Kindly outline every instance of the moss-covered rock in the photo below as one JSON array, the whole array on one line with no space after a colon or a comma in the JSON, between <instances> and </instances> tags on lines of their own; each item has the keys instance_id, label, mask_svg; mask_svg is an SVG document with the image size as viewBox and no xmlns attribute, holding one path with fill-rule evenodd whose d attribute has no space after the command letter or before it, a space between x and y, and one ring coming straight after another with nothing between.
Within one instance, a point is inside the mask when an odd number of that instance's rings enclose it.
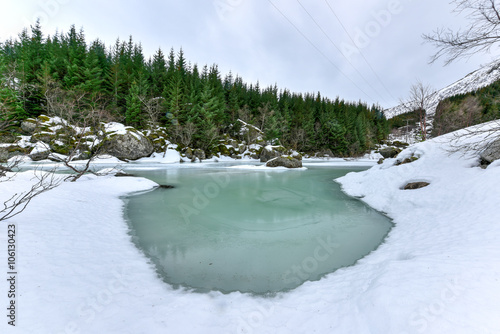
<instances>
[{"instance_id":1,"label":"moss-covered rock","mask_svg":"<svg viewBox=\"0 0 500 334\"><path fill-rule=\"evenodd\" d=\"M380 150L379 149L379 153L385 158L393 158L397 156L401 151L402 150L395 147L388 147Z\"/></svg>"},{"instance_id":2,"label":"moss-covered rock","mask_svg":"<svg viewBox=\"0 0 500 334\"><path fill-rule=\"evenodd\" d=\"M46 132L38 132L40 133L36 133L31 136L30 142L35 143L39 141L43 142L47 144L56 139L57 136L55 134Z\"/></svg>"},{"instance_id":3,"label":"moss-covered rock","mask_svg":"<svg viewBox=\"0 0 500 334\"><path fill-rule=\"evenodd\" d=\"M302 166L302 161L299 160L292 157L286 156L282 156L269 160L266 164L267 167L277 167L296 168L301 168Z\"/></svg>"},{"instance_id":4,"label":"moss-covered rock","mask_svg":"<svg viewBox=\"0 0 500 334\"><path fill-rule=\"evenodd\" d=\"M288 153L288 150L282 146L267 146L262 149L259 158L261 162L266 162L270 160L281 156Z\"/></svg>"},{"instance_id":5,"label":"moss-covered rock","mask_svg":"<svg viewBox=\"0 0 500 334\"><path fill-rule=\"evenodd\" d=\"M29 118L21 122L21 129L24 133L28 135L32 135L37 129L38 125L38 123L35 119Z\"/></svg>"},{"instance_id":6,"label":"moss-covered rock","mask_svg":"<svg viewBox=\"0 0 500 334\"><path fill-rule=\"evenodd\" d=\"M400 148L405 148L409 146L409 144L404 142L398 141L394 141L393 143L392 141L392 146L394 146Z\"/></svg>"},{"instance_id":7,"label":"moss-covered rock","mask_svg":"<svg viewBox=\"0 0 500 334\"><path fill-rule=\"evenodd\" d=\"M0 132L0 143L15 143L18 139L18 138L14 133L10 132Z\"/></svg>"},{"instance_id":8,"label":"moss-covered rock","mask_svg":"<svg viewBox=\"0 0 500 334\"><path fill-rule=\"evenodd\" d=\"M37 120L43 123L45 122L49 122L51 120L50 117L49 117L45 115L39 115L37 118Z\"/></svg>"}]
</instances>

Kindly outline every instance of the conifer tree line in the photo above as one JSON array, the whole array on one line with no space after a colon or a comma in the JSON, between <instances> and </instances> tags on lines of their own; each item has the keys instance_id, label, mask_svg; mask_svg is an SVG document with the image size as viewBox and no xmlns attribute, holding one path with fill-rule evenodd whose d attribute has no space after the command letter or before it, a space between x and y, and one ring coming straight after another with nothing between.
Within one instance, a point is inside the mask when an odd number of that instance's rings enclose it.
<instances>
[{"instance_id":1,"label":"conifer tree line","mask_svg":"<svg viewBox=\"0 0 500 334\"><path fill-rule=\"evenodd\" d=\"M181 145L210 150L226 134L235 137L242 136L240 119L262 130L267 141L275 140L285 146L305 152L316 152L328 149L338 155L356 155L364 152L387 137L388 124L380 107L357 103L346 102L338 98L332 100L317 94L299 94L273 86L262 88L258 84L247 84L241 78L230 73L223 78L216 65L200 67L187 61L182 50L175 52L172 48L167 55L160 49L147 60L140 45L131 38L127 41L117 40L115 44L109 47L99 40L87 44L83 30L77 31L73 25L68 32L45 37L38 22L29 30L25 29L17 38L0 42L0 96L1 120L19 120L44 114L51 114L50 106L55 99L60 103L71 103L78 111L99 110L107 121L117 121L142 129L158 126L165 127L172 141ZM256 139L247 134L243 139L250 143Z\"/></svg>"}]
</instances>

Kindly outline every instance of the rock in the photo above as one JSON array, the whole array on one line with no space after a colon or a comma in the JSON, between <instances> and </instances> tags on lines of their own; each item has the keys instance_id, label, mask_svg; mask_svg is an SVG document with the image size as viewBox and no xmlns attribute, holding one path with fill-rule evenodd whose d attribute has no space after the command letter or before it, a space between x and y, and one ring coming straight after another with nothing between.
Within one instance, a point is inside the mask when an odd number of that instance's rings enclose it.
<instances>
[{"instance_id":1,"label":"rock","mask_svg":"<svg viewBox=\"0 0 500 334\"><path fill-rule=\"evenodd\" d=\"M114 176L117 177L134 177L134 175L126 173L122 171L117 172Z\"/></svg>"},{"instance_id":2,"label":"rock","mask_svg":"<svg viewBox=\"0 0 500 334\"><path fill-rule=\"evenodd\" d=\"M413 190L422 188L427 186L431 183L425 182L409 182L404 188L404 190Z\"/></svg>"},{"instance_id":3,"label":"rock","mask_svg":"<svg viewBox=\"0 0 500 334\"><path fill-rule=\"evenodd\" d=\"M12 172L12 169L7 166L4 166L0 165L0 177L6 176L7 171L8 172Z\"/></svg>"},{"instance_id":4,"label":"rock","mask_svg":"<svg viewBox=\"0 0 500 334\"><path fill-rule=\"evenodd\" d=\"M398 160L396 161L395 166L399 166L399 165L411 163L418 160L419 158L415 156L411 156L410 158L407 158L402 161Z\"/></svg>"},{"instance_id":5,"label":"rock","mask_svg":"<svg viewBox=\"0 0 500 334\"><path fill-rule=\"evenodd\" d=\"M15 156L25 155L29 153L29 149L25 148L22 148L16 145L11 145L13 146L4 147L0 147L0 163L5 163L11 158Z\"/></svg>"},{"instance_id":6,"label":"rock","mask_svg":"<svg viewBox=\"0 0 500 334\"><path fill-rule=\"evenodd\" d=\"M52 141L56 139L56 136L53 134L44 132L40 132L32 135L30 142L35 143L39 141L49 144Z\"/></svg>"},{"instance_id":7,"label":"rock","mask_svg":"<svg viewBox=\"0 0 500 334\"><path fill-rule=\"evenodd\" d=\"M47 144L40 141L38 142L37 142L35 146L29 154L28 156L34 161L46 160L49 156L51 153L50 148Z\"/></svg>"},{"instance_id":8,"label":"rock","mask_svg":"<svg viewBox=\"0 0 500 334\"><path fill-rule=\"evenodd\" d=\"M186 157L187 158L191 160L193 159L193 150L190 148L188 147L182 150L184 151L182 152Z\"/></svg>"},{"instance_id":9,"label":"rock","mask_svg":"<svg viewBox=\"0 0 500 334\"><path fill-rule=\"evenodd\" d=\"M122 160L136 160L141 158L150 156L153 152L154 149L152 143L140 133L128 131L124 134L113 134L106 139L103 145L103 153L111 155Z\"/></svg>"},{"instance_id":10,"label":"rock","mask_svg":"<svg viewBox=\"0 0 500 334\"><path fill-rule=\"evenodd\" d=\"M378 164L382 164L384 160L384 158L380 158L377 163Z\"/></svg>"},{"instance_id":11,"label":"rock","mask_svg":"<svg viewBox=\"0 0 500 334\"><path fill-rule=\"evenodd\" d=\"M27 119L21 123L21 130L27 134L31 135L36 131L37 127L37 122L33 119Z\"/></svg>"},{"instance_id":12,"label":"rock","mask_svg":"<svg viewBox=\"0 0 500 334\"><path fill-rule=\"evenodd\" d=\"M335 157L333 153L330 149L325 149L327 150L323 150L319 152L318 152L316 156L320 158L324 157L328 157L331 158Z\"/></svg>"},{"instance_id":13,"label":"rock","mask_svg":"<svg viewBox=\"0 0 500 334\"><path fill-rule=\"evenodd\" d=\"M193 156L194 158L198 158L200 161L206 159L206 157L205 152L201 149L195 149L193 152Z\"/></svg>"},{"instance_id":14,"label":"rock","mask_svg":"<svg viewBox=\"0 0 500 334\"><path fill-rule=\"evenodd\" d=\"M29 156L33 161L39 161L48 159L49 155L50 155L50 151L38 151L40 152L30 153Z\"/></svg>"},{"instance_id":15,"label":"rock","mask_svg":"<svg viewBox=\"0 0 500 334\"><path fill-rule=\"evenodd\" d=\"M18 139L13 133L5 132L0 132L0 143L11 143L11 144L15 143Z\"/></svg>"},{"instance_id":16,"label":"rock","mask_svg":"<svg viewBox=\"0 0 500 334\"><path fill-rule=\"evenodd\" d=\"M491 163L496 160L500 159L500 140L497 140L486 146L488 147L480 154L481 159L487 164Z\"/></svg>"},{"instance_id":17,"label":"rock","mask_svg":"<svg viewBox=\"0 0 500 334\"><path fill-rule=\"evenodd\" d=\"M379 150L379 153L385 158L393 158L397 156L401 151L400 149L393 147L389 147Z\"/></svg>"},{"instance_id":18,"label":"rock","mask_svg":"<svg viewBox=\"0 0 500 334\"><path fill-rule=\"evenodd\" d=\"M409 146L409 144L404 142L399 141L395 141L391 144L394 146L400 148L405 148Z\"/></svg>"},{"instance_id":19,"label":"rock","mask_svg":"<svg viewBox=\"0 0 500 334\"><path fill-rule=\"evenodd\" d=\"M261 162L266 162L272 159L279 157L284 153L286 149L283 147L279 146L277 147L267 146L262 149L259 158Z\"/></svg>"},{"instance_id":20,"label":"rock","mask_svg":"<svg viewBox=\"0 0 500 334\"><path fill-rule=\"evenodd\" d=\"M9 150L5 147L0 147L0 163L6 163L9 158Z\"/></svg>"},{"instance_id":21,"label":"rock","mask_svg":"<svg viewBox=\"0 0 500 334\"><path fill-rule=\"evenodd\" d=\"M291 157L278 157L268 161L266 164L267 167L277 167L296 168L301 168L302 166L302 161Z\"/></svg>"},{"instance_id":22,"label":"rock","mask_svg":"<svg viewBox=\"0 0 500 334\"><path fill-rule=\"evenodd\" d=\"M170 185L159 185L158 188L165 189L171 189L175 188L174 186Z\"/></svg>"}]
</instances>

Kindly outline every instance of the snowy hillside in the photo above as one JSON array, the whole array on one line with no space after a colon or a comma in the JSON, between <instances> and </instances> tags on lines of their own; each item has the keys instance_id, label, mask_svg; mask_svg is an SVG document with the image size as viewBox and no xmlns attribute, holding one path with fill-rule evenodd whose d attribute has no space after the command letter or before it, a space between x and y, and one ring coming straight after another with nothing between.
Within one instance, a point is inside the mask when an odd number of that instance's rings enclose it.
<instances>
[{"instance_id":1,"label":"snowy hillside","mask_svg":"<svg viewBox=\"0 0 500 334\"><path fill-rule=\"evenodd\" d=\"M496 61L484 66L452 84L442 89L435 92L430 98L430 106L427 111L430 116L434 115L439 102L444 99L455 95L467 93L481 88L487 86L500 79L500 63ZM401 105L384 110L385 116L389 119L408 111Z\"/></svg>"}]
</instances>

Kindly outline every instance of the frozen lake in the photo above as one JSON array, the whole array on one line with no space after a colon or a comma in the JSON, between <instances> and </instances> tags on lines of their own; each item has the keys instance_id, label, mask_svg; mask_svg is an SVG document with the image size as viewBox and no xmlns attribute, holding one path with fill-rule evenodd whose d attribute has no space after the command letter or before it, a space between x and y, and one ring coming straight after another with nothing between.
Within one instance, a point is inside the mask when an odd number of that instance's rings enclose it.
<instances>
[{"instance_id":1,"label":"frozen lake","mask_svg":"<svg viewBox=\"0 0 500 334\"><path fill-rule=\"evenodd\" d=\"M176 287L182 286L201 292L216 290L226 293L234 291L248 292L258 294L290 290L309 280L313 281L341 267L352 265L377 247L383 240L392 226L388 218L357 200L343 194L334 179L354 170L358 171L365 168L311 167L306 170L292 170L280 171L270 170L234 169L214 164L210 165L184 167L127 169L129 172L152 179L159 184L173 186L173 188L160 188L127 198L126 215L130 224L135 243L155 264L158 272L164 281Z\"/></svg>"}]
</instances>

